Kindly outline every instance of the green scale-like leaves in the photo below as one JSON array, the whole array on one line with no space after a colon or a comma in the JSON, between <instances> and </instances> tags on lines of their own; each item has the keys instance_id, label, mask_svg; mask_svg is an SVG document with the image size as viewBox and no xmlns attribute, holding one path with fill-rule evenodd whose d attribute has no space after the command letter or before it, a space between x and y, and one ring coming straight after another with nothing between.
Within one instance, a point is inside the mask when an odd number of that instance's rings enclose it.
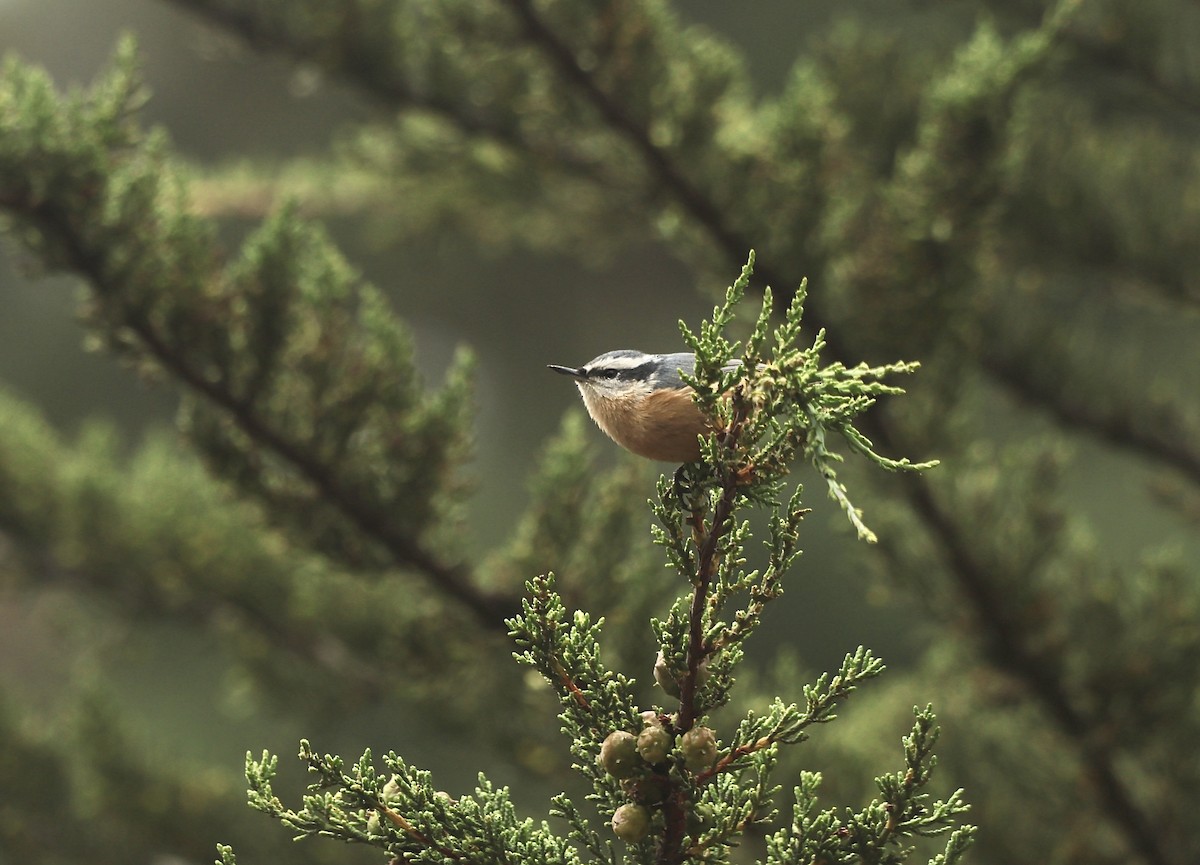
<instances>
[{"instance_id":1,"label":"green scale-like leaves","mask_svg":"<svg viewBox=\"0 0 1200 865\"><path fill-rule=\"evenodd\" d=\"M120 75L58 112L45 79L14 68L0 101L24 120L0 164L0 194L28 242L52 266L81 272L91 283L88 314L97 337L145 372L174 378L185 386L184 426L208 463L307 547L354 570L410 569L492 628L504 620L518 646L517 660L537 670L558 692L575 767L590 783L588 812L557 796L553 811L568 822L565 837L517 816L507 792L482 779L471 796L439 794L430 775L389 752L379 769L369 750L351 767L302 743L300 756L315 778L299 809L288 808L272 789L278 758L247 759L251 803L303 836L325 836L366 844L408 861L573 862L584 857L645 862L723 861L750 827L774 821L777 789L771 777L781 747L799 744L883 666L864 648L849 654L839 672L802 688L803 705L780 698L763 715L747 714L722 744L716 712L728 702L746 643L797 561L803 515L799 487L783 500L792 466L800 457L814 464L863 539L873 538L836 475L835 432L849 450L888 470L920 471L934 464L882 457L854 424L880 396L901 393L882 379L916 365L821 365L824 332L800 348L805 286L794 292L782 322L776 322L769 288L745 348L725 336L752 277L752 258L704 327L681 331L698 359L691 383L697 404L713 423L699 460L657 484L656 535L684 593L651 628L660 654L652 674L669 699L641 710L632 679L601 661L602 620L568 608L552 575L532 578L520 612L511 599L489 593L443 543L458 488L455 471L465 452L467 361L461 356L440 391L428 394L416 381L409 340L376 291L361 283L321 232L285 208L258 228L228 264L211 225L191 213L160 138L141 138L125 118L138 93L128 51ZM787 862L786 850L840 851L873 861L899 862L909 853L904 839L949 830L965 809L958 794L930 805L922 791L932 767L932 715L925 712L906 745L906 767L878 781L882 799L858 813L806 822L815 785L802 778L794 826L775 836L767 861ZM548 455L532 513L496 566L501 571L526 567L550 550L577 556L602 547L603 531L581 546L563 541L600 515L624 525L625 508L562 507L555 498L587 483L570 475L579 437L568 429ZM659 731L666 748L624 762L619 772L602 755L612 735L637 736L647 727ZM626 808L644 815L643 829L616 846L591 824ZM748 567L752 507L767 510L767 562L760 571ZM530 6L513 3L532 40L543 39ZM581 560L566 563L591 580L606 579L605 566ZM608 561L613 571L637 566L633 549ZM38 119L63 127L56 135L32 138ZM53 153L41 161L19 146L35 141ZM945 860L960 852L969 833L953 834ZM589 101L603 113L609 81ZM654 149L677 146L664 127ZM617 482L590 492L614 495L627 487ZM39 169L20 179L12 166L35 164ZM680 156L698 136L680 133Z\"/></svg>"},{"instance_id":2,"label":"green scale-like leaves","mask_svg":"<svg viewBox=\"0 0 1200 865\"><path fill-rule=\"evenodd\" d=\"M169 376L184 386L183 423L213 469L264 504L273 521L288 528L301 543L355 568L406 567L437 582L495 630L516 602L492 597L436 541L453 526L452 511L462 485L455 472L467 454L470 356L460 353L440 391L429 393L417 381L410 338L376 290L363 284L320 230L285 208L256 230L227 265L212 223L190 214L182 181L166 156L162 137L142 135L129 117L141 98L131 45L125 44L112 76L61 106L46 76L9 62L0 91L4 131L0 162L0 202L12 215L17 233L49 266L85 275L91 288L84 307L95 338L151 377Z\"/></svg>"},{"instance_id":3,"label":"green scale-like leaves","mask_svg":"<svg viewBox=\"0 0 1200 865\"><path fill-rule=\"evenodd\" d=\"M723 336L751 276L750 263L697 337L682 328L698 357L693 386L715 429L700 460L658 484L656 537L686 590L664 619L651 622L661 651L653 676L676 704L638 709L633 681L601 661L602 622L581 611L569 613L552 574L529 580L521 614L508 620L518 662L536 669L559 696L563 732L570 740L575 769L590 782L589 805L625 839L624 859L642 863L721 862L751 826L774 822L778 789L771 779L780 748L804 742L813 726L826 723L859 686L883 671L882 663L862 647L847 656L840 670L803 687L802 705L777 699L765 714L748 713L724 746L708 726L709 716L726 703L744 647L799 553L799 490L785 504L777 501L792 459L802 452L819 465L833 453L810 446L819 432L839 431L856 450L889 469L923 469L932 465L880 458L854 430L853 421L879 394L899 392L878 382L884 374L912 369L903 363L875 369L818 366L816 346L795 351L804 301L799 291L783 324L770 328L770 294L745 352L731 365L737 346ZM270 789L277 758L247 761L252 803L299 831L369 844L415 861L451 861L476 854L484 861L540 862L550 849L567 862L586 854L600 861L621 861L621 852L567 795L554 796L552 813L568 824L565 839L516 821L506 797L482 781L475 795L458 800L434 790L431 777L389 753L379 776L369 752L348 772L338 757L317 757L304 742L300 754L317 778L299 811L288 810ZM933 769L934 715L926 708L905 743L905 768L876 780L882 798L860 812L815 812L815 776L802 777L792 826L771 837L767 863L807 862L820 853L841 861L901 862L912 853L904 839L952 831L966 808L959 793L933 804L924 790ZM744 548L751 539L750 525L738 515L750 505L769 509L768 567L747 572ZM546 478L561 477L565 491L576 468L570 437L547 455ZM969 842L970 830L959 829L937 861L953 861ZM528 539L515 547L516 560L544 544ZM579 517L564 499L565 513L552 515L574 524ZM537 491L539 500L555 502L554 485Z\"/></svg>"}]
</instances>

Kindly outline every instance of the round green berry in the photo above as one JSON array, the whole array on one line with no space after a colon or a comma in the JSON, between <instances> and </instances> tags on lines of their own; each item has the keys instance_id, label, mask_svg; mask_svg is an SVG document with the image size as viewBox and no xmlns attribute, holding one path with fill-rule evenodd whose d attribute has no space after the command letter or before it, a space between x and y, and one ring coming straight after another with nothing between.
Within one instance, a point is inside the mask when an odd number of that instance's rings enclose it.
<instances>
[{"instance_id":1,"label":"round green berry","mask_svg":"<svg viewBox=\"0 0 1200 865\"><path fill-rule=\"evenodd\" d=\"M636 804L625 804L616 809L613 815L611 823L612 828L617 837L629 843L635 843L645 838L649 832L650 816L645 808Z\"/></svg>"},{"instance_id":2,"label":"round green berry","mask_svg":"<svg viewBox=\"0 0 1200 865\"><path fill-rule=\"evenodd\" d=\"M642 759L647 763L653 765L661 763L666 759L672 744L672 737L660 726L646 726L637 737L637 750Z\"/></svg>"},{"instance_id":3,"label":"round green berry","mask_svg":"<svg viewBox=\"0 0 1200 865\"><path fill-rule=\"evenodd\" d=\"M653 670L653 677L660 688L671 697L678 698L681 692L679 683L666 661L664 653L660 650L656 658Z\"/></svg>"},{"instance_id":4,"label":"round green berry","mask_svg":"<svg viewBox=\"0 0 1200 865\"><path fill-rule=\"evenodd\" d=\"M597 762L608 774L617 779L625 779L631 777L638 768L637 738L631 733L624 731L615 731L607 736L601 747Z\"/></svg>"},{"instance_id":5,"label":"round green berry","mask_svg":"<svg viewBox=\"0 0 1200 865\"><path fill-rule=\"evenodd\" d=\"M712 730L706 727L695 727L681 736L680 748L683 755L685 764L691 772L698 773L711 768L716 759L717 753L717 744L715 736Z\"/></svg>"}]
</instances>

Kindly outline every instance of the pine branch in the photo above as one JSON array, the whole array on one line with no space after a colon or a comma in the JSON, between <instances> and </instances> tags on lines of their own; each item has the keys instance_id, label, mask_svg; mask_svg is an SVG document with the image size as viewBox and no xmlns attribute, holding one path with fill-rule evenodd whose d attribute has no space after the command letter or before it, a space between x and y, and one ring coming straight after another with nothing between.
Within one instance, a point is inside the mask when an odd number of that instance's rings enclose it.
<instances>
[{"instance_id":1,"label":"pine branch","mask_svg":"<svg viewBox=\"0 0 1200 865\"><path fill-rule=\"evenodd\" d=\"M912 368L902 363L879 368L819 366L820 340L805 349L796 345L803 308L800 293L780 326L772 328L770 293L743 352L724 335L751 277L753 255L698 336L681 323L684 338L695 350L695 372L688 379L714 431L701 448L702 458L659 480L659 500L650 504L661 525L657 537L686 588L665 622L656 622L661 651L654 678L679 704L672 715L657 707L638 711L630 679L601 662L601 622L579 610L569 614L550 574L529 580L522 613L508 621L518 663L535 668L558 693L562 731L570 737L574 767L592 786L589 798L637 864L655 865L727 861L727 851L751 827L775 817L771 776L779 747L804 742L809 727L834 720L833 711L864 681L879 674L884 667L864 648L848 655L836 676L823 676L804 689L804 708L778 700L765 717L747 714L724 755L715 731L701 722L726 701L734 669L766 603L778 596L778 577L795 559L800 508L796 497L778 502L794 456L817 429L840 432L850 447L887 470L919 471L930 466L879 457L853 424L878 393L896 391L877 379ZM306 836L326 836L380 847L393 855L416 860L513 862L576 861L576 846L614 865L618 858L566 795L555 796L552 812L569 824L565 840L513 818L505 791L495 791L482 776L475 796L455 800L433 789L431 776L390 753L383 759L390 777L380 776L369 751L347 770L339 756L318 756L302 741L301 757L317 777L299 810L286 807L271 789L278 758L246 759L251 804ZM967 808L959 793L928 806L923 788L932 769L933 715L927 708L906 743L907 770L877 779L885 801L815 834L818 845L876 854L889 850L889 862L900 863L910 852L899 843L906 838L950 831ZM737 513L752 504L770 508L770 577L744 572L749 526ZM749 594L748 605L727 624L718 617L735 596ZM947 858L964 848L970 835L960 830L947 848ZM812 410L797 412L796 398Z\"/></svg>"},{"instance_id":2,"label":"pine branch","mask_svg":"<svg viewBox=\"0 0 1200 865\"><path fill-rule=\"evenodd\" d=\"M369 14L364 5L346 4L342 7L336 35L339 44L331 44L327 32L316 33L289 26L287 4L279 4L275 15L265 3L230 3L223 0L163 0L209 23L239 35L258 51L284 53L295 60L313 63L356 84L359 89L390 109L410 109L427 112L449 122L466 133L518 147L523 144L513 130L480 115L470 113L463 103L420 90L412 85L393 64L395 59L362 49L367 41L379 34L377 22L368 21Z\"/></svg>"},{"instance_id":3,"label":"pine branch","mask_svg":"<svg viewBox=\"0 0 1200 865\"><path fill-rule=\"evenodd\" d=\"M530 0L501 0L521 22L528 40L545 54L562 79L575 89L596 109L608 126L622 135L640 155L651 175L716 242L725 252L731 264L738 265L751 243L726 221L718 204L698 186L676 165L667 151L654 143L645 124L626 111L619 100L607 93L579 63L569 45L563 41L540 15ZM768 280L772 284L782 286L796 285L800 282L776 281Z\"/></svg>"},{"instance_id":4,"label":"pine branch","mask_svg":"<svg viewBox=\"0 0 1200 865\"><path fill-rule=\"evenodd\" d=\"M145 367L164 371L257 446L287 464L356 529L382 547L395 565L424 575L430 586L470 611L485 630L504 630L503 619L517 609L517 599L481 590L467 565L449 561L428 547L386 502L374 501L329 461L340 458L262 413L263 390L279 359L280 344L262 331L253 374L235 368L222 316L228 309L209 309L189 319L170 303L204 303L202 299L228 291L231 277L214 266L221 256L205 224L185 214L159 139L143 140L129 117L141 96L130 45L125 46L115 74L84 99L60 108L45 78L7 63L4 82L14 106L6 117L11 145L0 156L0 207L20 220L32 245L43 253L48 265L83 275L93 288L94 316L112 347ZM434 404L422 419L440 452L417 455L431 467L437 467L453 447L453 431L440 426L454 406ZM287 213L263 230L269 239L257 251L269 267L270 246L300 241ZM362 324L379 341L380 363L392 362L383 352L396 349L395 335L375 321ZM31 131L44 123L58 124L61 137L36 141ZM140 233L122 220L142 220L146 212L154 213L153 231ZM278 317L280 311L263 309L253 314ZM337 268L328 279L346 278ZM166 292L177 281L175 300ZM309 237L309 252L320 238ZM414 424L413 436L425 432Z\"/></svg>"},{"instance_id":5,"label":"pine branch","mask_svg":"<svg viewBox=\"0 0 1200 865\"><path fill-rule=\"evenodd\" d=\"M410 538L397 532L391 520L345 488L337 474L294 441L260 417L253 404L241 399L221 383L212 381L193 364L185 346L171 345L150 320L134 309L119 310L119 323L138 339L145 350L183 386L224 412L246 435L293 466L321 492L322 498L340 510L365 534L380 542L390 553L397 566L413 569L429 577L432 585L474 613L480 624L490 630L502 630L504 618L516 607L514 599L482 593L472 582L472 575L465 565L445 561ZM0 189L0 206L36 224L41 232L53 238L65 254L68 267L94 285L100 294L119 295L124 286L108 279L111 272L103 250L88 247L76 229L75 221L50 203L5 196Z\"/></svg>"},{"instance_id":6,"label":"pine branch","mask_svg":"<svg viewBox=\"0 0 1200 865\"><path fill-rule=\"evenodd\" d=\"M382 758L386 773L378 773L370 750L348 767L340 757L315 753L307 741L301 741L300 755L314 779L300 809L288 809L274 793L273 784L279 759L265 752L259 761L247 753L246 768L250 804L297 831L298 837L323 836L381 848L401 861L486 862L499 865L538 862L580 863L579 856L569 843L551 834L547 826L518 818L507 788L497 788L481 775L474 794L453 798L433 787L431 773L413 768L391 751Z\"/></svg>"},{"instance_id":7,"label":"pine branch","mask_svg":"<svg viewBox=\"0 0 1200 865\"><path fill-rule=\"evenodd\" d=\"M930 802L930 795L923 790L931 778L935 760L930 750L939 735L933 716L927 709L914 709L915 722L910 734L904 738L905 768L893 774L875 778L881 796L856 813L848 809L840 816L834 808L817 811L817 791L822 779L819 773L803 772L794 793L793 823L767 839L767 865L798 865L817 862L855 863L894 863L902 861L912 850L901 845L905 837L950 834L944 852L931 861L939 865L956 861L971 843L974 826L955 826L959 818L969 810L959 789L944 800Z\"/></svg>"},{"instance_id":8,"label":"pine branch","mask_svg":"<svg viewBox=\"0 0 1200 865\"><path fill-rule=\"evenodd\" d=\"M884 664L861 645L854 653L847 655L837 675L822 674L814 684L804 686L805 704L803 710L795 704L785 706L781 700L776 699L767 714L761 717L752 716L744 721L731 742L728 752L709 769L697 776L697 784L706 784L722 773L744 769L747 765L746 758L780 744L794 745L808 739L807 729L813 725L828 723L837 717L833 710L846 701L862 682L880 675L885 669Z\"/></svg>"},{"instance_id":9,"label":"pine branch","mask_svg":"<svg viewBox=\"0 0 1200 865\"><path fill-rule=\"evenodd\" d=\"M243 39L257 51L282 54L296 61L315 64L327 73L349 82L387 111L424 113L447 124L466 137L495 144L513 154L534 155L545 164L555 165L572 175L603 182L598 173L600 166L574 149L524 135L516 124L506 122L504 114L488 111L452 94L416 85L410 79L403 52L384 42L384 51L370 49L381 34L394 32L387 20L398 11L394 5L378 6L358 0L342 5L335 31L294 26L292 15L297 3L237 2L226 0L163 0L196 17ZM471 23L477 35L504 38L496 21L485 24ZM378 179L372 176L363 192L368 195L379 188ZM245 191L233 191L237 201L246 201ZM319 18L321 1L312 2ZM260 193L259 198L273 199L275 195ZM262 213L264 208L256 207L251 212Z\"/></svg>"},{"instance_id":10,"label":"pine branch","mask_svg":"<svg viewBox=\"0 0 1200 865\"><path fill-rule=\"evenodd\" d=\"M338 706L395 692L403 683L377 664L382 655L393 661L421 658L421 668L432 678L446 673L428 657L440 643L445 622L425 623L409 597L422 578L405 574L363 575L339 570L328 561L290 545L278 544L262 514L250 503L231 501L224 486L205 472L202 464L166 435L153 435L130 458L121 458L115 430L91 424L76 442L65 443L47 423L13 397L0 392L0 490L0 533L18 552L8 569L7 584L14 590L59 586L113 600L129 617L175 621L213 629L236 657L278 693L295 692L298 679L314 686L304 691ZM353 592L371 602L326 609L327 602ZM263 651L264 640L282 651L281 657ZM442 650L435 657L454 663ZM336 687L316 688L317 680Z\"/></svg>"},{"instance_id":11,"label":"pine branch","mask_svg":"<svg viewBox=\"0 0 1200 865\"><path fill-rule=\"evenodd\" d=\"M1200 486L1200 452L1194 447L1197 440L1185 423L1169 406L1129 408L1107 405L1093 397L1080 394L1073 388L1060 385L1014 358L1002 357L992 353L981 360L990 376L1021 400L1050 414L1063 424L1089 434L1098 436L1124 451L1140 455L1175 470L1196 486Z\"/></svg>"},{"instance_id":12,"label":"pine branch","mask_svg":"<svg viewBox=\"0 0 1200 865\"><path fill-rule=\"evenodd\" d=\"M997 594L996 586L977 561L952 516L946 512L926 485L914 483L911 477L903 477L908 501L917 509L920 519L935 535L965 600L969 603L973 621L990 662L1025 685L1046 711L1062 735L1074 744L1087 768L1086 775L1113 824L1119 828L1130 846L1149 865L1178 865L1161 844L1150 818L1139 805L1117 769L1116 757L1093 722L1075 708L1062 682L1049 664L1026 644L1024 625Z\"/></svg>"}]
</instances>

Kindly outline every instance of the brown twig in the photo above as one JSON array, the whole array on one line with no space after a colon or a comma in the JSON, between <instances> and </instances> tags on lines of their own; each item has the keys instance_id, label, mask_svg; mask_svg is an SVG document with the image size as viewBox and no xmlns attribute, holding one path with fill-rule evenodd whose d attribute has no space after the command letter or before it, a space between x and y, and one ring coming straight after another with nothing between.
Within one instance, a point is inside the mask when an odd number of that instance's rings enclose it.
<instances>
[{"instance_id":1,"label":"brown twig","mask_svg":"<svg viewBox=\"0 0 1200 865\"><path fill-rule=\"evenodd\" d=\"M710 589L718 567L720 541L728 530L740 486L740 472L736 466L730 466L721 479L721 496L713 511L711 524L705 528L702 510L694 508L689 519L693 532L693 542L699 549L696 574L692 577L693 593L689 613L689 630L686 669L680 683L680 704L674 727L678 735L692 729L697 719L697 698L699 671L702 663L713 650L705 644L704 633L705 611L708 605ZM666 865L682 862L687 855L682 843L687 831L687 803L682 789L676 789L664 804L665 829L658 860ZM729 455L734 455L752 406L745 399L740 387L736 387L732 393L733 416L727 429L719 434L722 450Z\"/></svg>"},{"instance_id":2,"label":"brown twig","mask_svg":"<svg viewBox=\"0 0 1200 865\"><path fill-rule=\"evenodd\" d=\"M590 703L579 687L557 658L552 659L553 669L563 687L573 698L578 706L586 712L590 711Z\"/></svg>"},{"instance_id":3,"label":"brown twig","mask_svg":"<svg viewBox=\"0 0 1200 865\"><path fill-rule=\"evenodd\" d=\"M1152 407L1126 412L1098 403L1068 386L1041 377L1012 358L1003 356L998 352L985 353L980 361L984 371L1022 402L1051 414L1064 425L1098 437L1127 452L1139 455L1162 464L1179 473L1193 486L1200 487L1200 453L1195 446L1195 437L1179 418L1163 414Z\"/></svg>"},{"instance_id":4,"label":"brown twig","mask_svg":"<svg viewBox=\"0 0 1200 865\"><path fill-rule=\"evenodd\" d=\"M455 861L460 861L464 858L461 854L435 842L430 838L415 828L406 818L383 803L379 803L375 808L416 842L429 849L435 850L442 856Z\"/></svg>"},{"instance_id":5,"label":"brown twig","mask_svg":"<svg viewBox=\"0 0 1200 865\"><path fill-rule=\"evenodd\" d=\"M700 785L708 783L718 775L728 770L734 763L742 758L771 746L777 741L771 736L764 736L750 743L745 744L733 749L726 755L720 759L709 769L695 776L695 784Z\"/></svg>"},{"instance_id":6,"label":"brown twig","mask_svg":"<svg viewBox=\"0 0 1200 865\"><path fill-rule=\"evenodd\" d=\"M689 639L687 655L687 668L680 684L680 708L676 725L680 734L689 731L696 721L696 700L698 676L701 664L713 649L704 642L704 613L709 601L709 591L718 566L720 541L728 530L739 489L742 485L740 472L735 465L727 470L721 480L721 496L714 508L711 525L705 531L702 514L692 513L693 541L699 548L696 573L693 578L693 594L689 614ZM736 386L731 395L732 417L727 428L718 434L722 450L730 456L735 453L745 425L752 410L750 402L746 400L741 386Z\"/></svg>"}]
</instances>

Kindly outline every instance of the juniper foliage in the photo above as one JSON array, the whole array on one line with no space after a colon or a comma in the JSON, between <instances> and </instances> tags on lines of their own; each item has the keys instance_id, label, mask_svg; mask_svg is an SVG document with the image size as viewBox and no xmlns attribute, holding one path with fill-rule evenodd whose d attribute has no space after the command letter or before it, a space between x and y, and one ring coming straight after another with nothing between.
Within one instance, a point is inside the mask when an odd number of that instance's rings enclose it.
<instances>
[{"instance_id":1,"label":"juniper foliage","mask_svg":"<svg viewBox=\"0 0 1200 865\"><path fill-rule=\"evenodd\" d=\"M807 304L807 323L827 327L826 364L922 357L921 392L861 416L856 428L882 453L938 453L949 468L927 475L861 471L867 461L823 462L871 506L873 594L911 601L891 618L924 647L914 663L857 693L867 710L846 714L802 749L780 749L780 770L840 801L869 802L879 745L911 722L912 693L931 695L952 735L938 746L950 774L976 795L977 861L1181 865L1200 858L1200 767L1187 757L1200 733L1196 558L1200 426L1194 383L1200 181L1195 155L1200 19L1191 0L900 3L821 26L775 93L751 79L761 45L740 50L657 0L628 0L602 9L578 1L172 0L173 6L315 77L332 76L374 104L322 155L184 167L163 132L145 132L136 120L145 96L129 44L96 86L59 94L43 74L10 57L0 74L0 212L31 268L81 275L89 341L181 393L193 448L156 434L138 448L99 422L73 437L53 430L23 398L0 396L0 570L7 616L54 608L66 654L97 657L96 618L210 633L236 665L240 689L314 726L399 698L464 736L502 746L535 778L554 772L552 738L520 719L544 716L545 702L508 664L474 675L481 657L499 658L527 576L554 570L565 609L603 610L607 668L635 670L680 634L686 604L669 613L657 550L644 531L645 466L599 473L585 423L569 416L531 474L531 505L496 549L472 558L461 547L470 365L466 354L442 389L419 382L405 329L305 214L364 215L375 238L422 243L448 227L481 248L602 260L654 239L704 286L722 284L752 244L783 308L806 273L821 290ZM94 863L177 855L199 861L239 811L240 782L220 784L148 755L116 717L88 727L91 699L49 723L17 693L4 696L0 813L0 847L27 861L63 862L86 853ZM738 690L721 692L721 664L711 660L702 694L739 716L810 676L784 657L769 674L741 665ZM752 595L764 585L717 568L728 661L759 622ZM279 855L254 827L237 839L244 857ZM835 437L796 444L803 459L852 448ZM664 650L664 681L686 673L687 653ZM230 215L250 224L249 243L231 242ZM774 548L790 545L786 505ZM391 416L360 411L366 399L388 405ZM291 856L321 858L325 845L306 845Z\"/></svg>"},{"instance_id":2,"label":"juniper foliage","mask_svg":"<svg viewBox=\"0 0 1200 865\"><path fill-rule=\"evenodd\" d=\"M836 431L852 448L885 469L917 471L934 466L879 456L853 424L881 395L902 392L882 378L914 369L914 363L871 368L820 364L821 333L807 349L798 347L805 292L796 292L782 323L773 327L770 289L745 347L725 335L752 275L753 256L698 335L681 322L684 338L696 352L695 399L714 425L700 459L658 483L656 539L686 590L663 621L653 622L660 649L653 676L674 704L638 707L630 677L608 668L601 658L602 621L565 607L552 573L529 580L522 612L508 621L518 661L537 670L559 695L563 733L570 738L574 769L590 782L589 804L625 843L613 845L567 794L554 797L552 815L567 821L566 837L517 816L506 790L495 788L483 775L474 794L457 799L437 791L432 776L389 751L378 768L368 750L348 769L340 756L318 755L305 740L299 753L314 778L299 810L288 808L272 790L278 757L246 758L251 804L296 831L297 837L324 836L377 847L398 861L723 863L748 831L774 823L779 789L771 779L780 747L805 742L810 727L835 720L835 710L864 682L881 674L884 665L862 646L847 656L839 671L803 687L803 705L776 699L764 714L748 712L721 746L707 725L727 702L746 642L799 554L800 487L782 501L793 456L802 451L820 465L835 458L826 437ZM960 790L933 802L928 791L938 730L927 706L904 741L905 768L875 779L881 796L860 811L828 809L813 817L817 775L802 776L792 825L772 834L764 863L906 861L915 849L908 841L950 832L948 844L932 861L952 863L964 852L975 829L958 822L968 809ZM761 572L746 568L750 529L744 513L757 506L769 512L768 567ZM868 531L841 484L830 489L864 536ZM646 735L660 740L655 750L642 742Z\"/></svg>"}]
</instances>

